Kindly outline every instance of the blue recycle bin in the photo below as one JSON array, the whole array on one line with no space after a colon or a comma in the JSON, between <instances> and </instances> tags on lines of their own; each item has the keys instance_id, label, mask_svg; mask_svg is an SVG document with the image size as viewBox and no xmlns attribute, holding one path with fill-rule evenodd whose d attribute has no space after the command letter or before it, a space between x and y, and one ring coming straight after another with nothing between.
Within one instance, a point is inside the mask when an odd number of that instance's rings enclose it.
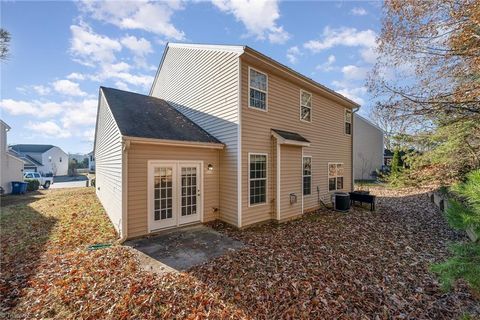
<instances>
[{"instance_id":1,"label":"blue recycle bin","mask_svg":"<svg viewBox=\"0 0 480 320\"><path fill-rule=\"evenodd\" d=\"M11 182L12 186L12 194L22 194L26 193L28 183L19 181L13 181Z\"/></svg>"}]
</instances>

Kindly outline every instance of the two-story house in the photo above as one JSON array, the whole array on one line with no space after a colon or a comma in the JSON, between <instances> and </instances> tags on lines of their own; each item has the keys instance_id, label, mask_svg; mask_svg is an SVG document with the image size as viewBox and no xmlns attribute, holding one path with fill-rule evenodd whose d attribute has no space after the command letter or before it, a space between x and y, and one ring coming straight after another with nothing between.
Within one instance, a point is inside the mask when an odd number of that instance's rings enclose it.
<instances>
[{"instance_id":1,"label":"two-story house","mask_svg":"<svg viewBox=\"0 0 480 320\"><path fill-rule=\"evenodd\" d=\"M162 229L218 219L240 228L268 220L284 221L301 215L305 212L319 207L321 201L330 201L332 192L352 190L353 113L360 107L356 103L305 76L246 46L203 45L169 43L166 48L149 96L108 88L101 87L95 139L96 177L97 194L113 223L123 238L145 235Z\"/></svg>"},{"instance_id":2,"label":"two-story house","mask_svg":"<svg viewBox=\"0 0 480 320\"><path fill-rule=\"evenodd\" d=\"M14 153L24 161L24 172L38 172L42 174L51 174L55 176L66 175L68 174L68 164L69 156L61 148L52 145L30 144L16 144L9 147L11 152Z\"/></svg>"}]
</instances>

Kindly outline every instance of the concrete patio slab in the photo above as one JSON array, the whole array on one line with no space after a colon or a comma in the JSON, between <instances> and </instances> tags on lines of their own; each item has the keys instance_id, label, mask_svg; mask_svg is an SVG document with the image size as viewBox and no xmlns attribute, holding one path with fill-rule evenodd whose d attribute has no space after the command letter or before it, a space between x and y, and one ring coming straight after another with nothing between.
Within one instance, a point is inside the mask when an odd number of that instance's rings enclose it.
<instances>
[{"instance_id":1,"label":"concrete patio slab","mask_svg":"<svg viewBox=\"0 0 480 320\"><path fill-rule=\"evenodd\" d=\"M219 233L210 228L203 225L196 225L166 232L152 237L130 240L124 243L142 253L139 256L145 255L161 263L160 265L149 259L140 259L141 265L145 264L144 269L150 270L156 272L167 272L173 269L179 271L184 271L196 265L202 264L231 250L235 250L243 248L244 244Z\"/></svg>"}]
</instances>

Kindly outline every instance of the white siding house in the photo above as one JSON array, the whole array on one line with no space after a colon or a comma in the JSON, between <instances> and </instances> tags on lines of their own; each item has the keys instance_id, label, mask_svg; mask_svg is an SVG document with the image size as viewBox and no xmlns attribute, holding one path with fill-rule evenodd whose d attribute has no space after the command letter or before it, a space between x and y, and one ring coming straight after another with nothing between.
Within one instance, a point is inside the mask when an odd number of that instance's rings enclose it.
<instances>
[{"instance_id":1,"label":"white siding house","mask_svg":"<svg viewBox=\"0 0 480 320\"><path fill-rule=\"evenodd\" d=\"M25 164L25 171L35 171L44 174L53 174L53 176L68 175L68 154L64 152L61 148L51 145L25 144L10 145L10 149L21 157Z\"/></svg>"},{"instance_id":2,"label":"white siding house","mask_svg":"<svg viewBox=\"0 0 480 320\"><path fill-rule=\"evenodd\" d=\"M354 135L354 149L353 153L354 157L354 180L369 180L374 178L373 173L378 169L380 169L383 163L384 139L384 133L380 128L368 120L355 113L355 124L353 129Z\"/></svg>"},{"instance_id":3,"label":"white siding house","mask_svg":"<svg viewBox=\"0 0 480 320\"><path fill-rule=\"evenodd\" d=\"M89 172L95 172L95 158L94 151L93 151L89 153L88 154L88 166Z\"/></svg>"},{"instance_id":4,"label":"white siding house","mask_svg":"<svg viewBox=\"0 0 480 320\"><path fill-rule=\"evenodd\" d=\"M241 133L240 128L240 98L239 85L241 68L239 56L243 53L243 47L237 46L227 46L205 45L198 47L197 45L170 43L167 47L157 73L150 95L159 98L163 99L175 107L193 121L225 144L225 150L221 153L220 166L220 205L223 209L222 213L225 220L232 224L237 225L237 212L241 210L239 206L241 195L241 188L239 184L241 172L241 159L239 150ZM238 198L222 196L222 193L229 194L238 194ZM232 172L237 174L232 176Z\"/></svg>"},{"instance_id":5,"label":"white siding house","mask_svg":"<svg viewBox=\"0 0 480 320\"><path fill-rule=\"evenodd\" d=\"M123 170L122 172L124 158L122 148L122 136L104 97L100 90L99 106L98 110L94 151L94 156L96 160L96 177L95 186L97 195L109 217L121 237L126 230L122 224L126 222L122 220L122 213L123 209L122 204L123 194L122 190L123 184Z\"/></svg>"},{"instance_id":6,"label":"white siding house","mask_svg":"<svg viewBox=\"0 0 480 320\"><path fill-rule=\"evenodd\" d=\"M19 158L14 156L8 152L7 137L7 132L11 129L4 121L0 120L0 185L3 189L4 193L11 193L11 181L23 181L23 161Z\"/></svg>"}]
</instances>

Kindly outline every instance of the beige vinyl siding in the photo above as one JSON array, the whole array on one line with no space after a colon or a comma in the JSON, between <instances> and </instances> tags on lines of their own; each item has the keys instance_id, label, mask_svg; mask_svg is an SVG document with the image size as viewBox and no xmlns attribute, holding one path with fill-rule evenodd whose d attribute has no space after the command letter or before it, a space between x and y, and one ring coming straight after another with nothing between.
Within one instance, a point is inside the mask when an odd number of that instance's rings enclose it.
<instances>
[{"instance_id":1,"label":"beige vinyl siding","mask_svg":"<svg viewBox=\"0 0 480 320\"><path fill-rule=\"evenodd\" d=\"M122 235L122 154L122 137L102 92L100 95L99 107L96 130L95 150L96 166L96 192L99 199L117 231Z\"/></svg>"},{"instance_id":2,"label":"beige vinyl siding","mask_svg":"<svg viewBox=\"0 0 480 320\"><path fill-rule=\"evenodd\" d=\"M219 218L219 211L215 212L213 208L219 208L220 204L219 199L220 190L219 189L220 178L219 163L219 150L203 148L167 146L149 144L143 144L131 143L128 152L128 192L127 196L128 228L128 238L144 235L148 233L148 192L147 188L148 178L148 160L198 160L204 162L204 171L202 172L204 180L203 193L204 204L203 209L203 222L209 221ZM213 170L208 172L207 168L208 164L213 164Z\"/></svg>"},{"instance_id":3,"label":"beige vinyl siding","mask_svg":"<svg viewBox=\"0 0 480 320\"><path fill-rule=\"evenodd\" d=\"M355 114L354 119L353 136L354 134L354 171L355 179L373 179L371 173L381 168L383 163L384 141L383 132L378 128L359 116Z\"/></svg>"},{"instance_id":4,"label":"beige vinyl siding","mask_svg":"<svg viewBox=\"0 0 480 320\"><path fill-rule=\"evenodd\" d=\"M312 86L308 87L304 82L294 82L286 79L281 73L274 71L268 66L254 62L253 59L242 57L242 131L242 178L243 194L247 194L248 189L248 176L247 161L249 152L268 153L271 160L271 128L285 130L299 133L311 142L311 147L304 147L304 155L312 156L312 194L304 197L304 211L318 206L317 199L317 185L320 190L321 199L329 200L327 172L328 162L343 162L345 167L344 190L350 190L351 182L351 136L344 134L344 113L345 107L336 102L323 97L318 88ZM256 110L248 107L248 66L268 74L268 112ZM262 221L272 216L272 206L264 206L248 207L248 198L243 196L243 226ZM300 88L312 93L312 122L308 123L300 120ZM269 201L273 201L276 195L275 190L275 184L269 184L270 188L268 192ZM273 161L268 161L270 167ZM301 181L300 173L297 178Z\"/></svg>"},{"instance_id":5,"label":"beige vinyl siding","mask_svg":"<svg viewBox=\"0 0 480 320\"><path fill-rule=\"evenodd\" d=\"M302 147L296 146L281 145L280 147L281 169L280 180L281 185L280 198L281 211L280 220L288 219L302 214L302 151ZM293 193L297 196L297 202L293 204L290 204L290 194Z\"/></svg>"},{"instance_id":6,"label":"beige vinyl siding","mask_svg":"<svg viewBox=\"0 0 480 320\"><path fill-rule=\"evenodd\" d=\"M239 119L238 101L239 53L226 50L201 49L182 46L170 45L167 49L165 56L152 91L151 95L164 99L172 104L180 111L222 142L226 147L220 154L220 200L221 214L219 218L233 225L237 225L237 200L238 196L237 187L237 166Z\"/></svg>"}]
</instances>

